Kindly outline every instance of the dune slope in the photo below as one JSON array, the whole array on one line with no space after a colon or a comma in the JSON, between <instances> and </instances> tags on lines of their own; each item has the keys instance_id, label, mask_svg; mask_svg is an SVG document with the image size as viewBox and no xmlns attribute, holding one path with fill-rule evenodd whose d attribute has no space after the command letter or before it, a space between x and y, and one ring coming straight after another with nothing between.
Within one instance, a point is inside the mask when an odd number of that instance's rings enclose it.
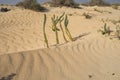
<instances>
[{"instance_id":1,"label":"dune slope","mask_svg":"<svg viewBox=\"0 0 120 80\"><path fill-rule=\"evenodd\" d=\"M62 45L57 47L53 47L50 49L43 49L28 51L15 53L11 54L1 55L0 58L0 68L1 66L0 72L1 76L7 76L13 73L15 73L16 74L13 79L14 80L81 80L79 79L85 80L89 80L90 78L93 80L104 80L108 79L113 80L120 79L119 74L120 68L120 61L119 63L120 57L120 51L119 53L120 48L118 42L111 41L111 40L99 37L98 36L96 40L96 36L91 39L89 38L92 36L88 36L88 38L82 40L78 40L73 43L70 43Z\"/></svg>"}]
</instances>

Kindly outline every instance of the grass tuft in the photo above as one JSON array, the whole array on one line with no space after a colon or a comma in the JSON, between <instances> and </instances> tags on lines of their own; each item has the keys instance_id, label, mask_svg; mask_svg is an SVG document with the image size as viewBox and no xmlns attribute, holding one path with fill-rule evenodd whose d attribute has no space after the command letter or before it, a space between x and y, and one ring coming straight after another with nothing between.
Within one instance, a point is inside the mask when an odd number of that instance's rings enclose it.
<instances>
[{"instance_id":1,"label":"grass tuft","mask_svg":"<svg viewBox=\"0 0 120 80\"><path fill-rule=\"evenodd\" d=\"M65 13L63 13L60 17L53 15L52 19L51 17L52 23L52 29L55 33L56 37L56 43L59 44L58 31L61 31L59 30L61 29L57 28L57 24L61 21Z\"/></svg>"},{"instance_id":2,"label":"grass tuft","mask_svg":"<svg viewBox=\"0 0 120 80\"><path fill-rule=\"evenodd\" d=\"M105 22L103 29L100 29L99 32L100 32L104 35L108 34L108 36L109 36L111 32L110 27L107 27L107 24Z\"/></svg>"},{"instance_id":3,"label":"grass tuft","mask_svg":"<svg viewBox=\"0 0 120 80\"><path fill-rule=\"evenodd\" d=\"M41 6L37 1L38 0L23 0L23 1L16 4L16 6L23 7L23 8L32 10L37 11L42 11L43 12L47 10L46 8Z\"/></svg>"},{"instance_id":4,"label":"grass tuft","mask_svg":"<svg viewBox=\"0 0 120 80\"><path fill-rule=\"evenodd\" d=\"M91 19L93 17L91 16L87 13L84 13L81 15L85 16L86 19Z\"/></svg>"},{"instance_id":5,"label":"grass tuft","mask_svg":"<svg viewBox=\"0 0 120 80\"><path fill-rule=\"evenodd\" d=\"M64 24L66 33L70 40L71 41L73 41L73 39L70 32L68 28L68 22L69 24L68 16L66 14L65 17Z\"/></svg>"}]
</instances>

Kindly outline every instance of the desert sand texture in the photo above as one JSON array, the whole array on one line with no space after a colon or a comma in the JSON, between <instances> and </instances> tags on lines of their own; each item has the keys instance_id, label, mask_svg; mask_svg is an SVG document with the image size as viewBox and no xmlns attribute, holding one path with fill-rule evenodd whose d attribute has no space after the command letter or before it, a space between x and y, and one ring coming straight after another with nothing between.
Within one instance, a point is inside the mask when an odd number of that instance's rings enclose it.
<instances>
[{"instance_id":1,"label":"desert sand texture","mask_svg":"<svg viewBox=\"0 0 120 80\"><path fill-rule=\"evenodd\" d=\"M0 79L11 80L119 80L120 78L120 41L119 39L113 37L111 40L111 37L105 36L98 32L99 29L104 26L103 20L104 21L105 21L109 27L113 30L115 30L116 26L116 25L120 25L120 23L113 24L112 21L117 20L115 21L120 20L120 11L118 8L117 10L112 8L113 7L100 7L96 6L90 7L80 6L83 8L81 9L76 9L64 7L59 8L59 7L56 8L52 7L48 7L49 11L47 12L37 12L20 8L14 6L4 5L5 6L0 6L0 8L2 7L6 7L10 9L12 9L8 12L0 12ZM60 44L56 44L55 36L54 32L52 32L50 27L52 23L51 21L51 17L55 14L56 15L60 15L65 12L68 16L69 20L69 24L68 27L71 33L74 40L73 42L64 42L61 31L60 33L59 31L59 36ZM46 48L46 46L44 40L43 31L43 22L44 14L48 15L47 16L46 32L49 43L50 48ZM91 19L86 19L83 15L83 13L88 13L91 17ZM95 11L95 9L97 9L100 11Z\"/></svg>"}]
</instances>

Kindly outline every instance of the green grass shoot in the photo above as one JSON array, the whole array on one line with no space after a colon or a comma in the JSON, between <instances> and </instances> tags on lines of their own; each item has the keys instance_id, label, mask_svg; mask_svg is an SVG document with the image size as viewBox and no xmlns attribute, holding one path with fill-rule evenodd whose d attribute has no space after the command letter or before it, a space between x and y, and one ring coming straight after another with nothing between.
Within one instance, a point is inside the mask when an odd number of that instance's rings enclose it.
<instances>
[{"instance_id":1,"label":"green grass shoot","mask_svg":"<svg viewBox=\"0 0 120 80\"><path fill-rule=\"evenodd\" d=\"M64 24L66 33L70 40L71 41L73 41L73 39L70 32L68 28L68 24L69 22L67 15L65 15L65 17Z\"/></svg>"},{"instance_id":2,"label":"green grass shoot","mask_svg":"<svg viewBox=\"0 0 120 80\"><path fill-rule=\"evenodd\" d=\"M67 40L65 36L64 30L63 30L61 22L65 19L63 18L62 18L59 23L60 23L60 27L63 35L64 40L65 40L66 43L67 41Z\"/></svg>"},{"instance_id":3,"label":"green grass shoot","mask_svg":"<svg viewBox=\"0 0 120 80\"><path fill-rule=\"evenodd\" d=\"M64 15L66 13L63 13L60 17L53 15L52 19L51 17L52 23L52 29L55 33L56 37L56 44L60 44L59 43L58 31L60 31L59 27L58 29L57 26L57 25Z\"/></svg>"},{"instance_id":4,"label":"green grass shoot","mask_svg":"<svg viewBox=\"0 0 120 80\"><path fill-rule=\"evenodd\" d=\"M47 20L46 15L45 13L44 16L43 28L44 40L46 44L47 48L49 48L48 42L45 30L46 20Z\"/></svg>"},{"instance_id":5,"label":"green grass shoot","mask_svg":"<svg viewBox=\"0 0 120 80\"><path fill-rule=\"evenodd\" d=\"M108 34L108 36L109 36L111 32L110 27L107 27L107 24L105 22L103 29L104 30L100 29L99 32L100 32L104 35Z\"/></svg>"}]
</instances>

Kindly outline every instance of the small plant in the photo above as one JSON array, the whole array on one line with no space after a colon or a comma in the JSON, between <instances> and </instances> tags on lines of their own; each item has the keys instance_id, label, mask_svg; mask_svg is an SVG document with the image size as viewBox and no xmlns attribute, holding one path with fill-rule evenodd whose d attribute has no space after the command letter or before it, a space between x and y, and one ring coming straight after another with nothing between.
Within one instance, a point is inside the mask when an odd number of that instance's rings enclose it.
<instances>
[{"instance_id":1,"label":"small plant","mask_svg":"<svg viewBox=\"0 0 120 80\"><path fill-rule=\"evenodd\" d=\"M109 6L110 4L105 2L104 0L90 0L88 3L89 6L97 6L95 5L100 6Z\"/></svg>"},{"instance_id":2,"label":"small plant","mask_svg":"<svg viewBox=\"0 0 120 80\"><path fill-rule=\"evenodd\" d=\"M4 4L0 4L0 6L4 6Z\"/></svg>"},{"instance_id":3,"label":"small plant","mask_svg":"<svg viewBox=\"0 0 120 80\"><path fill-rule=\"evenodd\" d=\"M109 36L111 32L110 27L107 27L107 24L105 23L102 31L100 28L99 32L100 32L104 35L108 34Z\"/></svg>"},{"instance_id":4,"label":"small plant","mask_svg":"<svg viewBox=\"0 0 120 80\"><path fill-rule=\"evenodd\" d=\"M71 41L73 41L73 39L70 32L68 28L68 24L69 22L67 14L66 16L65 13L64 13L60 16L55 16L54 14L52 18L51 16L52 24L52 28L51 26L53 32L54 31L55 32L56 40L56 44L60 44L59 43L58 31L60 31L61 29L63 36L63 37L65 41L66 42L67 42L67 38L65 36L64 30L66 33L66 34L70 40ZM47 48L49 48L47 37L45 31L46 18L46 14L44 14L44 18L43 27L44 41L45 41ZM65 29L63 29L62 25L62 21L64 21L64 25ZM59 23L60 25L60 29L59 29L57 24ZM65 14L65 19L64 17Z\"/></svg>"},{"instance_id":5,"label":"small plant","mask_svg":"<svg viewBox=\"0 0 120 80\"><path fill-rule=\"evenodd\" d=\"M84 15L86 19L91 19L93 17L91 16L87 13L83 13L83 17Z\"/></svg>"},{"instance_id":6,"label":"small plant","mask_svg":"<svg viewBox=\"0 0 120 80\"><path fill-rule=\"evenodd\" d=\"M59 23L60 23L60 27L63 35L64 40L65 40L66 43L67 41L67 40L65 36L64 30L63 30L61 22L65 19L63 18L62 18Z\"/></svg>"},{"instance_id":7,"label":"small plant","mask_svg":"<svg viewBox=\"0 0 120 80\"><path fill-rule=\"evenodd\" d=\"M73 14L68 14L68 16L73 16Z\"/></svg>"},{"instance_id":8,"label":"small plant","mask_svg":"<svg viewBox=\"0 0 120 80\"><path fill-rule=\"evenodd\" d=\"M16 6L22 7L26 9L30 9L36 11L43 11L47 10L47 9L41 6L37 1L38 0L23 0L23 1L16 4Z\"/></svg>"},{"instance_id":9,"label":"small plant","mask_svg":"<svg viewBox=\"0 0 120 80\"><path fill-rule=\"evenodd\" d=\"M51 6L54 7L60 7L65 6L75 8L81 8L78 6L80 5L74 2L76 1L72 0L52 0L52 2Z\"/></svg>"},{"instance_id":10,"label":"small plant","mask_svg":"<svg viewBox=\"0 0 120 80\"><path fill-rule=\"evenodd\" d=\"M59 30L57 27L58 22L59 24L59 20L60 22L65 13L63 13L59 18L57 15L57 18L54 14L52 18L51 17L52 23L52 29L55 33L56 37L56 43L59 44L58 32Z\"/></svg>"},{"instance_id":11,"label":"small plant","mask_svg":"<svg viewBox=\"0 0 120 80\"><path fill-rule=\"evenodd\" d=\"M70 40L71 41L73 41L73 39L70 32L68 28L68 25L69 21L67 15L65 17L64 24L66 33Z\"/></svg>"},{"instance_id":12,"label":"small plant","mask_svg":"<svg viewBox=\"0 0 120 80\"><path fill-rule=\"evenodd\" d=\"M116 36L120 41L120 26L117 25L116 28Z\"/></svg>"},{"instance_id":13,"label":"small plant","mask_svg":"<svg viewBox=\"0 0 120 80\"><path fill-rule=\"evenodd\" d=\"M103 18L100 20L104 23L109 22L111 20L109 18L103 19Z\"/></svg>"},{"instance_id":14,"label":"small plant","mask_svg":"<svg viewBox=\"0 0 120 80\"><path fill-rule=\"evenodd\" d=\"M46 44L47 48L49 48L47 37L45 31L46 18L46 14L44 14L44 17L43 28L44 40Z\"/></svg>"},{"instance_id":15,"label":"small plant","mask_svg":"<svg viewBox=\"0 0 120 80\"><path fill-rule=\"evenodd\" d=\"M96 8L94 8L94 11L96 11L100 13L103 13L103 11L99 10Z\"/></svg>"},{"instance_id":16,"label":"small plant","mask_svg":"<svg viewBox=\"0 0 120 80\"><path fill-rule=\"evenodd\" d=\"M115 5L113 5L112 8L117 10L119 7Z\"/></svg>"},{"instance_id":17,"label":"small plant","mask_svg":"<svg viewBox=\"0 0 120 80\"><path fill-rule=\"evenodd\" d=\"M102 17L101 21L104 23L105 23L105 21Z\"/></svg>"},{"instance_id":18,"label":"small plant","mask_svg":"<svg viewBox=\"0 0 120 80\"><path fill-rule=\"evenodd\" d=\"M17 75L14 73L12 73L7 76L0 78L0 80L13 80L13 78Z\"/></svg>"},{"instance_id":19,"label":"small plant","mask_svg":"<svg viewBox=\"0 0 120 80\"><path fill-rule=\"evenodd\" d=\"M102 33L104 35L108 34L108 36L110 36L110 39L117 38L120 40L120 26L118 25L116 26L116 30L113 31L109 29L111 28L106 26L108 25L105 23L103 29L101 30L102 29L98 30L98 31ZM110 35L112 31L113 32L115 32L113 34L115 35Z\"/></svg>"},{"instance_id":20,"label":"small plant","mask_svg":"<svg viewBox=\"0 0 120 80\"><path fill-rule=\"evenodd\" d=\"M115 4L111 4L111 7L114 9L118 10L120 5L119 3L113 3Z\"/></svg>"}]
</instances>

